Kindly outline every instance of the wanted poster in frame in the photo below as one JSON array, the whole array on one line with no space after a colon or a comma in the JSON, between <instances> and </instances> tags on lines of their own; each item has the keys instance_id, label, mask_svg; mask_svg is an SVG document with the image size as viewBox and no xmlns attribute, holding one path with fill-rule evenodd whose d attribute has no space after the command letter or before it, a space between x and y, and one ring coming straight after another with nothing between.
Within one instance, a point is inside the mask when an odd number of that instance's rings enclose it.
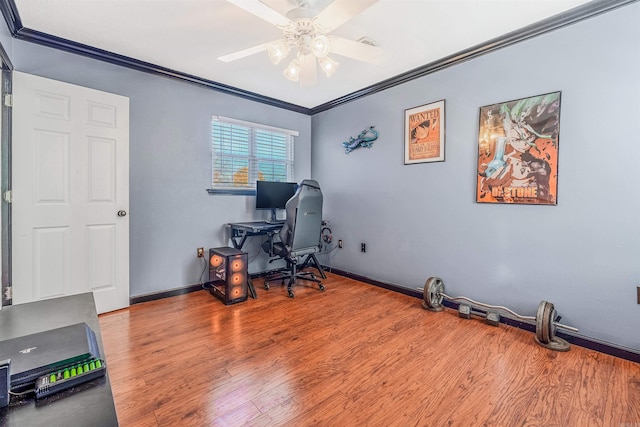
<instances>
[{"instance_id":1,"label":"wanted poster in frame","mask_svg":"<svg viewBox=\"0 0 640 427\"><path fill-rule=\"evenodd\" d=\"M441 100L429 104L405 110L405 130L404 153L404 165L410 164L430 162L437 162L445 160L445 100Z\"/></svg>"},{"instance_id":2,"label":"wanted poster in frame","mask_svg":"<svg viewBox=\"0 0 640 427\"><path fill-rule=\"evenodd\" d=\"M481 203L557 205L558 153L561 91L489 105L480 108L479 121L476 202Z\"/></svg>"}]
</instances>

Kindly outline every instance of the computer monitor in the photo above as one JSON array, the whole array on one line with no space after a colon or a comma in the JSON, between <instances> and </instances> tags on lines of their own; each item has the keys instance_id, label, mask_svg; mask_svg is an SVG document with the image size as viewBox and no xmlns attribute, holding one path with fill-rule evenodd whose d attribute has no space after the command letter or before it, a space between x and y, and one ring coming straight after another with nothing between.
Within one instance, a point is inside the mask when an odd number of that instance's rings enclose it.
<instances>
[{"instance_id":1,"label":"computer monitor","mask_svg":"<svg viewBox=\"0 0 640 427\"><path fill-rule=\"evenodd\" d=\"M288 200L294 195L297 187L297 183L289 182L263 181L256 181L256 209L261 210L271 210L270 221L276 221L276 209L284 209Z\"/></svg>"}]
</instances>

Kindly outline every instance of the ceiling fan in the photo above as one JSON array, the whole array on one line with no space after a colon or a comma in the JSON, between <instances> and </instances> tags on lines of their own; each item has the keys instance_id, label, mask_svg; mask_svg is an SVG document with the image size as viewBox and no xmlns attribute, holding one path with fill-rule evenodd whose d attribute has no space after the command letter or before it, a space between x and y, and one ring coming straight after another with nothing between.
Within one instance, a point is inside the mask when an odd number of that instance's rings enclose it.
<instances>
[{"instance_id":1,"label":"ceiling fan","mask_svg":"<svg viewBox=\"0 0 640 427\"><path fill-rule=\"evenodd\" d=\"M336 28L374 4L380 0L263 0L228 0L226 1L282 29L283 38L218 57L222 62L231 62L266 50L271 60L275 65L288 56L291 51L296 52L296 56L284 70L284 76L290 80L300 82L300 86L308 86L317 83L317 66L321 68L328 78L332 75L340 63L329 56L329 53L336 54L369 63L380 63L384 58L384 51L378 47L328 34ZM283 15L267 3L286 11Z\"/></svg>"}]
</instances>

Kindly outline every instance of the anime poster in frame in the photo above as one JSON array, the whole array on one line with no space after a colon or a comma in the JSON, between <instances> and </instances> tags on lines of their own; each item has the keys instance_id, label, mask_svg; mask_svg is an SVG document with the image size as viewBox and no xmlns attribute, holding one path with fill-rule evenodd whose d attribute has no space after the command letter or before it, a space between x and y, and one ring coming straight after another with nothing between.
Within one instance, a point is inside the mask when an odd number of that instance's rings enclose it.
<instances>
[{"instance_id":1,"label":"anime poster in frame","mask_svg":"<svg viewBox=\"0 0 640 427\"><path fill-rule=\"evenodd\" d=\"M480 107L479 124L476 201L482 203L557 205L558 158L561 91Z\"/></svg>"},{"instance_id":2,"label":"anime poster in frame","mask_svg":"<svg viewBox=\"0 0 640 427\"><path fill-rule=\"evenodd\" d=\"M404 164L444 161L445 125L445 101L441 100L433 103L405 110L405 132L404 155Z\"/></svg>"}]
</instances>

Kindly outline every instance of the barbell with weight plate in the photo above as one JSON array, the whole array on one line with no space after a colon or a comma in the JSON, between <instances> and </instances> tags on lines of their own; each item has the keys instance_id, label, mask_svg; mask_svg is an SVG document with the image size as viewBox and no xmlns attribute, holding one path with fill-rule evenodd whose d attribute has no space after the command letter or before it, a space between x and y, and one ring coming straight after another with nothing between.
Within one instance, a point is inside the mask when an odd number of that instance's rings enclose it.
<instances>
[{"instance_id":1,"label":"barbell with weight plate","mask_svg":"<svg viewBox=\"0 0 640 427\"><path fill-rule=\"evenodd\" d=\"M522 320L535 322L536 332L535 339L537 343L547 348L558 351L568 351L570 347L569 343L565 340L556 336L556 329L560 328L578 333L578 329L570 326L564 325L555 321L557 318L557 313L553 304L544 300L540 302L537 312L536 317L528 316L522 316L507 308L502 306L494 306L478 302L463 296L451 297L444 293L444 284L441 278L435 277L430 277L426 282L423 288L423 301L422 306L426 309L433 311L442 311L443 307L442 303L444 299L452 301L466 301L474 305L490 309L494 309L506 311L515 317Z\"/></svg>"}]
</instances>

